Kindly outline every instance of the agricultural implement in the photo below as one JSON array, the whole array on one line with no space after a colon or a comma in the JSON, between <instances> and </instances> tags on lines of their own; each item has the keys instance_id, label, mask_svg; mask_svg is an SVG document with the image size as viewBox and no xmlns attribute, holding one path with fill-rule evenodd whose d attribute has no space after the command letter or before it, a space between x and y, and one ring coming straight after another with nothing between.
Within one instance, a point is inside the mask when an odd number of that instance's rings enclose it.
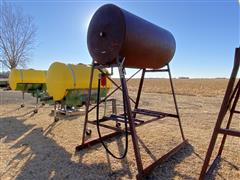
<instances>
[{"instance_id":1,"label":"agricultural implement","mask_svg":"<svg viewBox=\"0 0 240 180\"><path fill-rule=\"evenodd\" d=\"M87 38L89 51L93 59L91 70L88 97L86 105L86 109L85 120L83 129L82 144L76 147L76 151L88 148L101 142L103 146L110 155L120 160L126 156L128 149L128 135L131 135L138 172L137 178L141 179L145 177L158 165L172 156L188 143L185 139L179 113L171 75L169 64L175 53L175 40L173 36L170 32L140 18L114 5L109 4L101 7L96 11L89 25ZM166 117L174 119L178 122L182 142L146 168L144 168L139 147L139 143L136 131L136 128L159 120L163 120ZM145 76L149 72L154 73L165 72L169 74L170 85L176 111L176 114L164 112L155 111L148 109L143 109L139 107L140 99ZM117 89L122 91L123 113L106 115L100 118L100 104L107 100ZM125 134L125 150L121 156L117 156L110 151L105 143L105 140ZM137 74L138 72L142 72L136 99L130 97L128 91L127 81ZM90 103L93 86L94 71L98 69L101 73L98 78L97 89L97 104L90 108ZM117 87L104 98L100 98L101 86L105 78L112 82ZM85 140L88 128L88 124L96 125L99 137L95 139L91 139ZM103 71L106 68L117 69L119 73L121 85L118 85L115 81L111 79L109 74ZM125 76L125 68L134 68L138 71L127 80ZM115 131L101 136L100 127L109 129ZM88 115L94 109L96 109L96 120L89 120ZM151 118L147 120L138 119L139 114ZM115 121L115 126L105 122ZM125 128L120 128L123 123ZM130 107L133 103L134 108Z\"/></svg>"},{"instance_id":2,"label":"agricultural implement","mask_svg":"<svg viewBox=\"0 0 240 180\"><path fill-rule=\"evenodd\" d=\"M231 125L232 119L234 114L239 114L240 112L239 110L235 110L239 99L240 93L240 81L239 79L237 83L235 83L237 75L239 70L240 60L240 48L236 48L235 53L234 64L232 72L223 100L213 132L211 139L205 159L201 172L199 179L201 180L210 179L212 175L219 163L221 159L221 156L223 151L227 136L231 136L240 137L240 130L237 130L230 127ZM217 155L210 166L209 167L211 157L219 134L223 135L219 149ZM226 127L222 129L222 124L224 119L227 115L228 109L230 112L230 114L228 118Z\"/></svg>"},{"instance_id":3,"label":"agricultural implement","mask_svg":"<svg viewBox=\"0 0 240 180\"><path fill-rule=\"evenodd\" d=\"M35 113L37 113L40 106L38 106L39 102L40 99L47 96L46 91L46 81L47 71L30 69L12 69L9 75L9 84L11 89L17 91L21 91L22 93L22 102L21 107L22 109L25 105L25 93L31 93L33 97L36 97L36 105L34 110L32 111ZM43 107L44 103L44 101L42 104Z\"/></svg>"},{"instance_id":4,"label":"agricultural implement","mask_svg":"<svg viewBox=\"0 0 240 180\"><path fill-rule=\"evenodd\" d=\"M47 86L47 90L48 94L54 102L54 120L58 122L59 118L57 115L59 113L70 116L71 115L78 115L85 112L80 112L80 107L86 104L87 99L88 95L88 90L89 78L91 70L91 66L83 64L74 65L72 64L66 64L58 62L54 62L48 69L48 74L46 82ZM98 76L100 72L96 70L93 75L93 92L90 99L91 103L95 103L97 98L96 92ZM101 92L100 97L105 97L111 86L110 80L109 82L106 82L106 86L101 87ZM105 69L104 72L108 72Z\"/></svg>"}]
</instances>

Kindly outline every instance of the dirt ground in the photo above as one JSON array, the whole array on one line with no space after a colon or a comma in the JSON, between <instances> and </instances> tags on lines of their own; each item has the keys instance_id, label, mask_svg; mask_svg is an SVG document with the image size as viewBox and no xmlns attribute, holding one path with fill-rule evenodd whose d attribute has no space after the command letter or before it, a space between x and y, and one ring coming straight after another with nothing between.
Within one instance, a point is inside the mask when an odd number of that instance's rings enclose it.
<instances>
[{"instance_id":1,"label":"dirt ground","mask_svg":"<svg viewBox=\"0 0 240 180\"><path fill-rule=\"evenodd\" d=\"M28 95L26 98L26 107L20 109L21 99L21 93L17 92L0 90L0 179L4 180L13 179L129 179L135 179L137 171L131 139L129 135L129 147L127 157L122 160L117 160L108 155L103 147L99 144L75 154L75 147L81 143L84 116L70 117L61 118L59 122L54 122L51 112L52 106L46 105L38 110L38 114L32 114L31 111L34 107L35 99ZM158 166L150 175L148 179L198 179L213 129L220 107L226 86L228 80L220 79L191 79L187 80L174 80L177 96L177 100L184 130L185 135L190 143L164 163ZM144 166L145 167L155 160L159 158L165 153L176 145L181 142L181 138L179 128L176 119L170 118L165 118L137 128L137 132ZM165 79L146 79L141 99L140 107L149 109L175 113L174 108L173 100L169 90L168 81ZM213 178L216 179L225 179L236 180L240 179L240 139L235 137L228 137L222 156L222 160L219 167ZM125 137L108 140L108 146L116 155L121 155L125 148ZM129 88L131 96L135 98L138 80L133 80L129 82ZM232 127L240 130L240 119L237 114L233 120ZM89 126L93 132L91 137L97 137L96 127ZM117 104L121 104L121 94L117 93L115 97L119 100ZM94 119L95 111L90 115L89 119ZM109 130L101 129L103 134L109 132ZM219 140L216 146L218 147L220 142ZM217 147L214 153L214 156L217 152Z\"/></svg>"}]
</instances>

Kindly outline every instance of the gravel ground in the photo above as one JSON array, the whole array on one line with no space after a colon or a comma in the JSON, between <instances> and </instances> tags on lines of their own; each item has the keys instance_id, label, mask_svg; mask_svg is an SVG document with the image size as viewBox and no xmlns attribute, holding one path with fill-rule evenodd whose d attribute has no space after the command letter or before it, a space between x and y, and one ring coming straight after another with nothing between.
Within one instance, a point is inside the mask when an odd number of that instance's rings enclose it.
<instances>
[{"instance_id":1,"label":"gravel ground","mask_svg":"<svg viewBox=\"0 0 240 180\"><path fill-rule=\"evenodd\" d=\"M64 118L54 124L52 114L51 115L52 106L46 105L39 109L38 113L34 115L30 112L34 107L35 99L28 95L26 97L26 107L20 109L21 99L21 93L9 91L0 91L0 179L107 179L135 179L137 171L131 139L129 137L129 150L126 158L122 160L117 160L108 155L101 145L97 145L90 148L79 153L75 153L75 148L81 141L83 125L83 116ZM223 93L217 93L214 95L210 92L211 96L205 94L198 93L196 87L196 94L188 94L189 88L189 84L185 83L186 89L184 94L178 92L177 98L185 135L189 142L189 144L170 159L155 169L148 179L198 179L214 125L223 97ZM145 167L165 153L181 141L179 129L175 119L167 118L137 128L137 132L140 144L140 148L144 166ZM214 179L227 179L236 180L240 179L240 143L239 138L233 137L228 137L223 154L223 158L217 172L214 176ZM142 95L141 107L170 112L174 112L174 106L171 95L163 93L145 91ZM108 143L108 147L117 155L123 153L125 141L124 137L115 139ZM240 119L237 115L233 120L232 127L240 129ZM89 126L93 132L91 137L97 137L97 133L95 127ZM101 129L103 134L109 132L109 130ZM96 116L94 112L90 116L90 120ZM136 91L130 87L132 96ZM181 91L184 91L184 82L181 87ZM115 97L121 99L119 92ZM225 92L222 88L216 92ZM220 142L219 140L216 147L218 147ZM201 91L205 91L202 87Z\"/></svg>"}]
</instances>

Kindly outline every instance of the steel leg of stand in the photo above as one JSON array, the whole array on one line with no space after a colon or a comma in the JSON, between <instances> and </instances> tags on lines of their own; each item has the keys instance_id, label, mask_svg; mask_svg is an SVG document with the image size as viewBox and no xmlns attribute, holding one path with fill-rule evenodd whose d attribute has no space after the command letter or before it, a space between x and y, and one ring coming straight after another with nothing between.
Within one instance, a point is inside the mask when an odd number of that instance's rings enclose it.
<instances>
[{"instance_id":1,"label":"steel leg of stand","mask_svg":"<svg viewBox=\"0 0 240 180\"><path fill-rule=\"evenodd\" d=\"M229 104L229 100L233 97L230 95L232 95L234 90L233 89L236 77L239 69L240 57L240 48L236 48L235 51L234 65L233 68L231 75L224 97L220 110L218 116L214 129L212 135L211 140L209 144L205 159L203 164L199 179L201 180L205 179L206 174L213 151L215 146L219 131L221 127L222 122L228 110Z\"/></svg>"},{"instance_id":2,"label":"steel leg of stand","mask_svg":"<svg viewBox=\"0 0 240 180\"><path fill-rule=\"evenodd\" d=\"M141 94L144 81L145 73L145 69L142 69L142 74L139 85L137 96L135 106L134 110L135 109L136 110L138 108ZM134 113L133 116L133 118L136 118L136 113Z\"/></svg>"},{"instance_id":3,"label":"steel leg of stand","mask_svg":"<svg viewBox=\"0 0 240 180\"><path fill-rule=\"evenodd\" d=\"M34 112L35 113L39 112L38 111L38 107L39 97L38 99L39 95L39 91L37 89L36 98L36 106Z\"/></svg>"},{"instance_id":4,"label":"steel leg of stand","mask_svg":"<svg viewBox=\"0 0 240 180\"><path fill-rule=\"evenodd\" d=\"M93 60L92 65L90 79L89 83L88 98L86 104L85 116L84 127L82 137L82 143L83 145L85 141L85 137L87 128L88 119L89 109L91 97L92 84L94 72L94 62Z\"/></svg>"},{"instance_id":5,"label":"steel leg of stand","mask_svg":"<svg viewBox=\"0 0 240 180\"><path fill-rule=\"evenodd\" d=\"M54 121L57 121L57 111L56 102L54 102Z\"/></svg>"},{"instance_id":6,"label":"steel leg of stand","mask_svg":"<svg viewBox=\"0 0 240 180\"><path fill-rule=\"evenodd\" d=\"M230 98L229 101L229 107L228 108L231 108L231 104L235 95L236 95L237 90L240 86L240 80L239 80L233 91L233 93L232 93ZM229 109L229 110L230 110L231 109Z\"/></svg>"},{"instance_id":7,"label":"steel leg of stand","mask_svg":"<svg viewBox=\"0 0 240 180\"><path fill-rule=\"evenodd\" d=\"M174 101L176 112L178 117L178 121L179 125L182 138L183 141L185 141L185 138L182 126L179 112L176 98L175 93L175 92L172 79L170 68L169 64L167 65L169 77L170 81L171 89Z\"/></svg>"},{"instance_id":8,"label":"steel leg of stand","mask_svg":"<svg viewBox=\"0 0 240 180\"><path fill-rule=\"evenodd\" d=\"M143 175L143 166L141 158L140 151L137 138L135 126L133 119L132 113L131 106L129 98L128 91L126 83L125 75L124 74L124 70L122 66L120 66L119 69L119 73L122 87L122 91L124 99L126 106L127 114L130 128L130 132L132 137L132 141L135 154L136 164L137 162L137 168L140 175L140 176Z\"/></svg>"},{"instance_id":9,"label":"steel leg of stand","mask_svg":"<svg viewBox=\"0 0 240 180\"><path fill-rule=\"evenodd\" d=\"M25 100L25 94L23 90L22 95L22 102L21 107L22 109L25 105L24 98Z\"/></svg>"},{"instance_id":10,"label":"steel leg of stand","mask_svg":"<svg viewBox=\"0 0 240 180\"><path fill-rule=\"evenodd\" d=\"M237 103L239 99L240 94L240 90L239 83L237 85L237 93L234 99L234 101L232 107L230 111L230 115L226 126L226 129L229 129L230 127L233 115L236 108ZM227 134L224 134L222 138L221 144L219 149L218 156L221 156L225 143L227 136ZM229 103L231 103L230 101ZM240 80L239 81L240 83Z\"/></svg>"}]
</instances>

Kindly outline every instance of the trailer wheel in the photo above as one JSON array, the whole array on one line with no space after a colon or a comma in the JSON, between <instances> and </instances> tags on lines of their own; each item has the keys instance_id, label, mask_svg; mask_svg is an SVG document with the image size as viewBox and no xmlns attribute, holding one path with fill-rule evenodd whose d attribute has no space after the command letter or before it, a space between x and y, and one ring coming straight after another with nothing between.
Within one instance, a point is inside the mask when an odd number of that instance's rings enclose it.
<instances>
[{"instance_id":1,"label":"trailer wheel","mask_svg":"<svg viewBox=\"0 0 240 180\"><path fill-rule=\"evenodd\" d=\"M86 135L90 136L92 132L92 130L91 129L87 129L86 131Z\"/></svg>"},{"instance_id":2,"label":"trailer wheel","mask_svg":"<svg viewBox=\"0 0 240 180\"><path fill-rule=\"evenodd\" d=\"M54 117L54 122L58 122L60 120L59 117Z\"/></svg>"},{"instance_id":3,"label":"trailer wheel","mask_svg":"<svg viewBox=\"0 0 240 180\"><path fill-rule=\"evenodd\" d=\"M116 125L117 128L120 128L121 127L121 123L117 122Z\"/></svg>"}]
</instances>

